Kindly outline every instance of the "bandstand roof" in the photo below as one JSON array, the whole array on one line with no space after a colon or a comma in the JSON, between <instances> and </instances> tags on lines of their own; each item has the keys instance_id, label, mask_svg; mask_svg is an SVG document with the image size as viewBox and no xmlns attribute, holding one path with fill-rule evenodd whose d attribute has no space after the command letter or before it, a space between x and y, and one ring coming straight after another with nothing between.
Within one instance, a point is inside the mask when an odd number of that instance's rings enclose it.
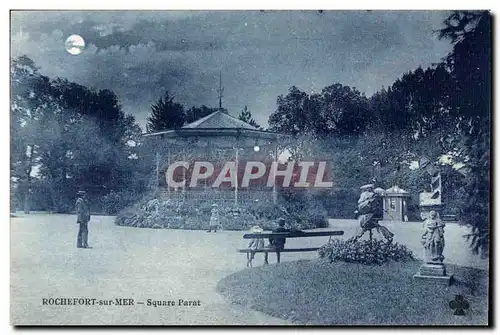
<instances>
[{"instance_id":1,"label":"bandstand roof","mask_svg":"<svg viewBox=\"0 0 500 335\"><path fill-rule=\"evenodd\" d=\"M260 130L247 123L236 118L222 111L217 111L186 125L178 129L167 130L158 132L142 134L146 137L159 137L172 138L179 137L202 136L228 136L257 138L264 139L275 140L279 137L284 136L283 134L264 130Z\"/></svg>"},{"instance_id":2,"label":"bandstand roof","mask_svg":"<svg viewBox=\"0 0 500 335\"><path fill-rule=\"evenodd\" d=\"M191 129L214 128L241 128L245 129L258 130L258 129L251 125L222 111L217 111L193 122L183 126L182 129Z\"/></svg>"}]
</instances>

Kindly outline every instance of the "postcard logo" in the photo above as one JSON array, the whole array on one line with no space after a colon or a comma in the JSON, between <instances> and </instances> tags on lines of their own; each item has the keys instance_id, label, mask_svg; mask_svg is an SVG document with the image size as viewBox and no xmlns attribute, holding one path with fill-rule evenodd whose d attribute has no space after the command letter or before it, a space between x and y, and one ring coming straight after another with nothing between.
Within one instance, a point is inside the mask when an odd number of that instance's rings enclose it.
<instances>
[{"instance_id":1,"label":"postcard logo","mask_svg":"<svg viewBox=\"0 0 500 335\"><path fill-rule=\"evenodd\" d=\"M247 188L255 186L271 188L275 187L286 188L327 188L332 187L333 183L330 177L330 169L326 161L302 161L298 162L292 161L286 163L272 162L249 161L243 162L228 161L222 166L206 161L198 161L192 162L182 161L178 161L173 163L166 169L165 174L164 185L169 187L178 188L196 188L202 186L210 186L214 188Z\"/></svg>"}]
</instances>

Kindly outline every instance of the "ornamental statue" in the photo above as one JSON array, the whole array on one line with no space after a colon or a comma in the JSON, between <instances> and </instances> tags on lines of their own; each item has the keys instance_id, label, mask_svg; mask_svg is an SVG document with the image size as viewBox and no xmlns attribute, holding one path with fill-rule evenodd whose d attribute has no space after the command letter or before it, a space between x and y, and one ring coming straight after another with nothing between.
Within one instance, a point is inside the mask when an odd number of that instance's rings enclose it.
<instances>
[{"instance_id":1,"label":"ornamental statue","mask_svg":"<svg viewBox=\"0 0 500 335\"><path fill-rule=\"evenodd\" d=\"M441 220L438 213L432 209L429 213L423 224L424 232L422 236L421 242L424 247L424 261L427 263L433 263L442 264L444 259L443 252L445 244L444 234L444 230L445 224Z\"/></svg>"},{"instance_id":2,"label":"ornamental statue","mask_svg":"<svg viewBox=\"0 0 500 335\"><path fill-rule=\"evenodd\" d=\"M392 243L394 234L385 227L379 224L377 214L382 209L379 201L384 194L384 190L380 188L374 188L374 184L367 184L360 188L362 192L358 201L358 209L356 212L358 216L358 221L362 230L361 230L359 234L354 237L354 241L360 239L368 230L370 240L372 240L372 229L376 229L378 233L382 234L388 243Z\"/></svg>"}]
</instances>

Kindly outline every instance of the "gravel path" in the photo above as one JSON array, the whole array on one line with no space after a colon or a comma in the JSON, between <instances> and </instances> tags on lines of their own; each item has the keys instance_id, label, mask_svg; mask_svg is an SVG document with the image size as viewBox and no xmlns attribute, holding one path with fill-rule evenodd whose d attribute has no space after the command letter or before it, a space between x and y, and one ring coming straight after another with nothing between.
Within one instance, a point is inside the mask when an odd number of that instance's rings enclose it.
<instances>
[{"instance_id":1,"label":"gravel path","mask_svg":"<svg viewBox=\"0 0 500 335\"><path fill-rule=\"evenodd\" d=\"M235 232L208 233L200 231L164 230L141 229L115 226L112 217L93 217L89 225L89 243L94 249L76 249L77 226L73 215L59 215L36 214L11 219L11 320L14 325L159 325L266 325L287 324L285 321L229 303L215 291L216 284L221 278L245 267L244 255L235 253L235 249L242 246L241 233ZM44 298L59 298L84 297L102 299L130 298L135 300L134 306L51 306L42 304ZM157 307L136 304L148 300L174 300L177 305L179 299L200 301L200 306L167 306Z\"/></svg>"},{"instance_id":2,"label":"gravel path","mask_svg":"<svg viewBox=\"0 0 500 335\"><path fill-rule=\"evenodd\" d=\"M220 279L245 267L245 256L235 250L247 246L242 237L243 232L219 232L215 234L201 231L132 228L115 226L112 217L94 216L89 225L89 243L94 249L76 249L77 225L75 215L32 214L11 219L11 319L13 324L20 325L232 325L280 325L288 322L229 303L214 289ZM471 256L461 238L462 229L451 225L446 229L447 241L445 255L450 263L487 269L488 262ZM134 306L59 306L42 304L44 298L78 298L82 297L109 300L119 298L134 299ZM396 233L396 241L407 244L418 255L421 224L386 225ZM358 224L353 220L330 220L331 229L345 229L345 238L355 235ZM305 239L290 239L286 244L290 247L320 246L329 240L325 236ZM155 307L146 305L148 299L163 301L173 300L178 305L179 299L200 301L200 306L165 306ZM282 255L282 261L318 258L315 252L303 253L291 253ZM258 254L253 266L261 266L263 256ZM275 255L270 255L270 261L275 262Z\"/></svg>"}]
</instances>

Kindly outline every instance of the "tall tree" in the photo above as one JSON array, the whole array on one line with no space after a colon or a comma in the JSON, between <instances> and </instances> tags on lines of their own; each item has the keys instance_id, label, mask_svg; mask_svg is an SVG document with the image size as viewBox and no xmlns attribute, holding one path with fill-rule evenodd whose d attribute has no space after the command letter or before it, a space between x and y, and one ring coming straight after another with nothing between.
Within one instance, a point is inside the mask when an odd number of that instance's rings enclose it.
<instances>
[{"instance_id":1,"label":"tall tree","mask_svg":"<svg viewBox=\"0 0 500 335\"><path fill-rule=\"evenodd\" d=\"M147 118L147 132L153 132L165 130L181 128L184 124L186 120L186 114L182 105L178 103L174 102L174 97L170 95L168 91L156 103L151 106L152 112Z\"/></svg>"},{"instance_id":2,"label":"tall tree","mask_svg":"<svg viewBox=\"0 0 500 335\"><path fill-rule=\"evenodd\" d=\"M319 106L320 110L319 117L315 118L315 128L318 133L326 135L338 134L339 135L350 135L363 133L370 122L372 116L369 109L368 99L356 89L336 83L323 89L319 98Z\"/></svg>"},{"instance_id":3,"label":"tall tree","mask_svg":"<svg viewBox=\"0 0 500 335\"><path fill-rule=\"evenodd\" d=\"M50 79L41 75L32 60L24 55L11 61L11 183L11 187L20 198L21 204L16 204L22 206L27 213L30 209L30 199L32 179L39 161L40 143L46 140L39 133L39 120L45 115L57 107L50 95Z\"/></svg>"},{"instance_id":4,"label":"tall tree","mask_svg":"<svg viewBox=\"0 0 500 335\"><path fill-rule=\"evenodd\" d=\"M256 122L251 113L248 109L246 105L245 105L243 109L240 113L238 117L238 119L249 124L254 127L258 129L259 129L263 128Z\"/></svg>"},{"instance_id":5,"label":"tall tree","mask_svg":"<svg viewBox=\"0 0 500 335\"><path fill-rule=\"evenodd\" d=\"M490 159L491 117L491 17L489 12L456 11L445 20L445 26L440 32L440 37L449 39L453 45L453 49L445 59L445 63L451 73L454 82L455 88L450 104L451 111L455 117L454 122L457 135L456 143L468 170L464 192L467 196L461 207L461 218L463 222L473 227L473 233L469 236L474 251L478 252L487 253L489 245L489 226L490 182L491 164Z\"/></svg>"},{"instance_id":6,"label":"tall tree","mask_svg":"<svg viewBox=\"0 0 500 335\"><path fill-rule=\"evenodd\" d=\"M374 119L373 127L384 132L390 132L402 130L407 130L406 136L418 138L427 136L432 133L439 132L444 136L451 131L450 115L448 106L453 88L450 74L442 64L441 64L435 67L424 70L420 67L405 74L394 82L387 90L383 89L373 95L370 100L370 105Z\"/></svg>"},{"instance_id":7,"label":"tall tree","mask_svg":"<svg viewBox=\"0 0 500 335\"><path fill-rule=\"evenodd\" d=\"M337 83L324 88L320 94L315 94L309 95L295 87L291 88L286 96L279 96L277 101L278 107L276 111L270 116L269 121L272 130L286 133L294 135L303 134L314 134L318 136L347 135L359 134L366 130L373 117L369 107L369 101L365 96L355 89Z\"/></svg>"},{"instance_id":8,"label":"tall tree","mask_svg":"<svg viewBox=\"0 0 500 335\"><path fill-rule=\"evenodd\" d=\"M300 90L297 87L293 86L289 89L287 96L280 95L277 99L277 110L271 114L269 118L270 130L287 134L296 135L313 132L315 127L313 120L316 119L312 116L318 113L318 109L313 102L314 100L306 93Z\"/></svg>"},{"instance_id":9,"label":"tall tree","mask_svg":"<svg viewBox=\"0 0 500 335\"><path fill-rule=\"evenodd\" d=\"M20 195L25 199L26 208L29 209L29 196L33 194L50 199L52 210L63 211L71 210L76 188L85 187L92 193L98 195L113 189L120 189L127 186L135 169L134 162L128 158L134 155L135 147L129 145L131 140L139 138L140 130L133 117L124 115L115 93L107 90L98 91L60 79L51 80L39 74L33 62L27 56L12 60L11 77L12 94L11 107L12 120L11 125L11 163L12 189L15 196ZM32 185L43 188L44 192L35 191ZM44 198L37 202L48 203Z\"/></svg>"}]
</instances>

